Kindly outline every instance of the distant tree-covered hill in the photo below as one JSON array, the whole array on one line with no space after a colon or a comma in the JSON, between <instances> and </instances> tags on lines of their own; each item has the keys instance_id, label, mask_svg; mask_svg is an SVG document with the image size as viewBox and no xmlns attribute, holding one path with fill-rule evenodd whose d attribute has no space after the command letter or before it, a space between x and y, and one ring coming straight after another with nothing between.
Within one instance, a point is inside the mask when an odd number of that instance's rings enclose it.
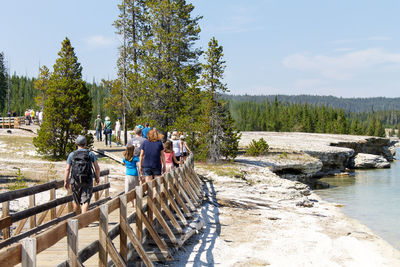
<instances>
[{"instance_id":1,"label":"distant tree-covered hill","mask_svg":"<svg viewBox=\"0 0 400 267\"><path fill-rule=\"evenodd\" d=\"M374 98L344 98L332 96L303 95L224 95L224 98L236 102L255 102L260 103L266 100L270 101L274 101L276 96L278 102L298 104L303 104L307 103L316 106L324 106L342 109L351 112L368 112L382 110L400 110L400 98L372 97Z\"/></svg>"}]
</instances>

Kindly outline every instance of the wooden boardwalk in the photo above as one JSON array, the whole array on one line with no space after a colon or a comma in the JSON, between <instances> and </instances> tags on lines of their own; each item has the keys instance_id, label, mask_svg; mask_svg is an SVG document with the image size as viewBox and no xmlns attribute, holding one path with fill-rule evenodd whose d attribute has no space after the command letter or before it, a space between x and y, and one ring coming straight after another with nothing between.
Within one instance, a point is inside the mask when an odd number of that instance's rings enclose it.
<instances>
[{"instance_id":1,"label":"wooden boardwalk","mask_svg":"<svg viewBox=\"0 0 400 267\"><path fill-rule=\"evenodd\" d=\"M61 263L68 259L68 251L67 249L68 245L66 236L57 243L51 247L42 252L37 255L37 267L45 267L56 266ZM99 222L94 222L96 223L92 223L87 227L79 230L79 250L81 250L89 245L93 242L99 239ZM109 214L109 222L108 226L110 230L112 228L119 223L119 214L118 210L116 210ZM89 258L84 264L84 266L91 267L95 267L99 266L99 257L97 252L93 257ZM118 251L120 250L119 238L115 238L113 242ZM128 214L134 213L134 210L131 203L128 203ZM16 266L22 266L20 264Z\"/></svg>"},{"instance_id":2,"label":"wooden boardwalk","mask_svg":"<svg viewBox=\"0 0 400 267\"><path fill-rule=\"evenodd\" d=\"M105 267L113 263L117 266L132 266L138 262L143 262L147 266L154 266L154 262L172 260L174 252L181 247L193 235L204 226L204 220L197 214L203 200L203 183L194 171L194 164L193 155L190 155L184 165L150 182L138 186L133 190L125 194L116 195L100 206L95 207L87 213L62 221L46 230L33 235L0 251L0 266L101 266ZM136 201L134 208L132 201Z\"/></svg>"}]
</instances>

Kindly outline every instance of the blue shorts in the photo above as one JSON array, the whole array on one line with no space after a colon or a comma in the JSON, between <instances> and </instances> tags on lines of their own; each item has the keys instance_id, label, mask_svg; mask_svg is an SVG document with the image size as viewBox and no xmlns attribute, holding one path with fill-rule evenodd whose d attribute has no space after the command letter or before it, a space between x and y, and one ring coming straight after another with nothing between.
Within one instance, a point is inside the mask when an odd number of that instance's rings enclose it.
<instances>
[{"instance_id":1,"label":"blue shorts","mask_svg":"<svg viewBox=\"0 0 400 267\"><path fill-rule=\"evenodd\" d=\"M160 176L161 174L161 169L157 168L143 168L143 175L146 176Z\"/></svg>"}]
</instances>

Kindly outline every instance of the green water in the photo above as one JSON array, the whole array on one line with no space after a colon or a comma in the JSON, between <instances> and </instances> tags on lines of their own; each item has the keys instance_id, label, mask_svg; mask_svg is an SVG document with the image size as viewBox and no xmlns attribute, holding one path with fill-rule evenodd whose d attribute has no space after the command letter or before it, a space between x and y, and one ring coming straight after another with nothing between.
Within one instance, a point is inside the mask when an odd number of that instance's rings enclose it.
<instances>
[{"instance_id":1,"label":"green water","mask_svg":"<svg viewBox=\"0 0 400 267\"><path fill-rule=\"evenodd\" d=\"M322 190L316 190L317 194L327 201L343 204L342 211L348 216L358 220L367 226L384 239L396 248L400 250L400 160L392 163L390 169L371 170L363 171L357 171L355 177L336 178L325 178L320 180L336 187ZM400 154L400 149L398 149L396 154Z\"/></svg>"}]
</instances>

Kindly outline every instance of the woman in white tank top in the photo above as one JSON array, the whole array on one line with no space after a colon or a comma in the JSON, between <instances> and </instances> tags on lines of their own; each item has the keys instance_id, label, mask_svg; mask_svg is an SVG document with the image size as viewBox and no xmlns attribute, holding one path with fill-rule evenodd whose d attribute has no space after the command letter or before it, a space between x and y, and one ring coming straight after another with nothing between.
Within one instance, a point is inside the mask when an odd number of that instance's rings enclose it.
<instances>
[{"instance_id":1,"label":"woman in white tank top","mask_svg":"<svg viewBox=\"0 0 400 267\"><path fill-rule=\"evenodd\" d=\"M181 153L182 149L182 145L179 139L178 135L172 135L172 138L173 150L175 154L177 161L180 161ZM179 167L179 164L178 166L175 167Z\"/></svg>"}]
</instances>

